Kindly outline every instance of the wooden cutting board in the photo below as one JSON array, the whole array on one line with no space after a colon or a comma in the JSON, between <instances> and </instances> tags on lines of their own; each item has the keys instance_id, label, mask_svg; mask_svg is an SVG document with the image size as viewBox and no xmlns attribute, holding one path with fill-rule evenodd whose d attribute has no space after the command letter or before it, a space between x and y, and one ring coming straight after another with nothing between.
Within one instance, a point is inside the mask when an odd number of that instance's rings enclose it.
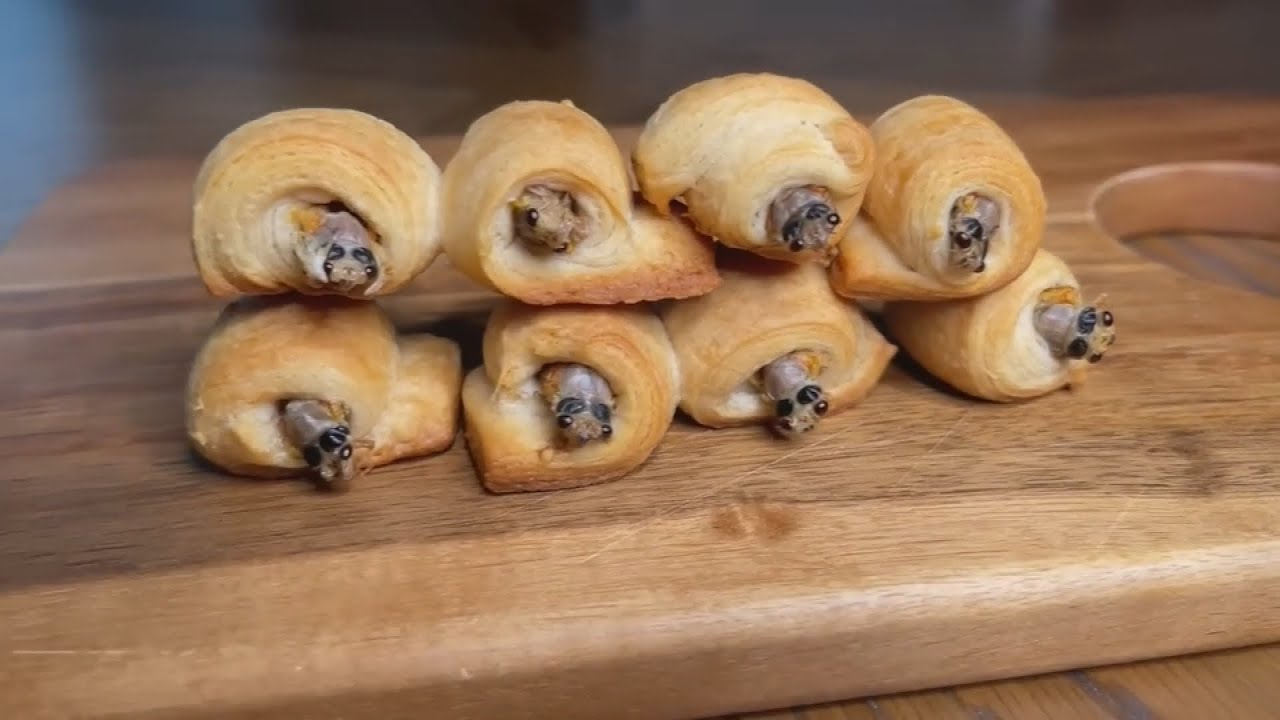
<instances>
[{"instance_id":1,"label":"wooden cutting board","mask_svg":"<svg viewBox=\"0 0 1280 720\"><path fill-rule=\"evenodd\" d=\"M343 496L319 494L304 483L230 480L194 459L182 440L182 390L188 363L219 308L195 279L187 243L190 187L198 159L143 159L102 167L52 194L0 256L0 619L0 703L6 717L607 718L690 717L853 697L1280 639L1280 302L1197 280L1142 258L1106 233L1178 228L1280 234L1280 168L1226 164L1107 180L1122 171L1172 161L1280 161L1280 103L1169 98L992 108L1043 175L1051 203L1046 245L1072 263L1088 292L1108 292L1119 319L1119 342L1083 389L1000 407L948 394L901 362L862 405L795 445L753 429L710 431L680 419L646 466L618 483L552 493L490 497L480 489L460 439L447 454L383 468ZM474 365L476 331L494 297L467 284L442 262L386 305L405 327L432 327L465 340ZM428 138L426 148L443 164L454 141Z\"/></svg>"}]
</instances>

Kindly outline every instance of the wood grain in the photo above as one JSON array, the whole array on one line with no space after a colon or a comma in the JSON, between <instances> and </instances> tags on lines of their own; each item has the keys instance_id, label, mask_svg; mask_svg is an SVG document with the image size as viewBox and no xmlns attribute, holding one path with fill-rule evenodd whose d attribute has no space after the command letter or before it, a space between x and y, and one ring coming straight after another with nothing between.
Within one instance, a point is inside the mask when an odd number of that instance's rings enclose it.
<instances>
[{"instance_id":1,"label":"wood grain","mask_svg":"<svg viewBox=\"0 0 1280 720\"><path fill-rule=\"evenodd\" d=\"M796 449L747 430L708 431L680 422L644 469L621 482L571 492L498 498L481 493L460 444L444 456L387 467L342 499L314 495L299 484L234 482L194 462L181 441L180 391L187 363L218 307L197 287L184 246L191 160L119 164L88 175L50 197L0 258L0 373L10 391L0 403L0 429L12 450L0 482L0 614L7 619L2 689L19 716L266 717L270 716L625 717L703 716L941 686L1280 639L1273 448L1280 437L1280 331L1275 301L1174 273L1105 237L1095 228L1088 200L1102 180L1130 167L1177 159L1280 159L1280 104L1182 99L993 108L1047 179L1053 216L1045 243L1073 264L1088 289L1107 292L1123 313L1121 341L1085 389L1009 408L955 398L900 365L864 405ZM439 323L466 339L491 298L463 284L443 263L387 305L403 325ZM981 704L943 690L899 711ZM427 148L444 160L449 142L430 141Z\"/></svg>"}]
</instances>

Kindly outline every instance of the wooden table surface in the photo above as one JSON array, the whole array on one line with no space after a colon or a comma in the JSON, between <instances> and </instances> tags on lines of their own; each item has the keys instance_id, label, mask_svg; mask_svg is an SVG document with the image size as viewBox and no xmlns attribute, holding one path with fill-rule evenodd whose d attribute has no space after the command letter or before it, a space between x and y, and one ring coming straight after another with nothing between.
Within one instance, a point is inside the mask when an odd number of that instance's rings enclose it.
<instances>
[{"instance_id":1,"label":"wooden table surface","mask_svg":"<svg viewBox=\"0 0 1280 720\"><path fill-rule=\"evenodd\" d=\"M49 190L87 168L137 156L197 154L238 121L283 104L346 104L384 115L416 134L454 132L481 111L512 96L570 95L611 124L637 122L666 92L701 76L748 66L806 75L823 84L853 109L867 114L911 93L940 89L982 101L1023 102L1054 95L1145 94L1174 91L1276 93L1278 54L1256 29L1280 20L1274 3L985 3L988 23L957 16L950 3L924 3L924 20L907 20L886 10L849 10L836 3L812 3L795 12L819 17L800 52L775 29L785 23L776 5L704 3L671 24L674 4L654 2L565 3L553 14L531 3L473 2L464 17L450 4L363 8L359 15L342 14L338 3L119 3L106 7L32 2L8 5L3 26L14 38L0 48L0 77L6 97L20 98L24 112L4 114L0 128L10 161L0 167L5 196L0 220L13 228ZM1280 649L1263 648L1113 667L789 711L780 717L1053 717L1273 717L1280 704ZM1280 294L1280 256L1264 238L1166 237L1136 239L1140 251L1194 275L1268 294ZM965 21L972 64L959 63L949 46ZM1248 125L1229 125L1228 145L1249 149ZM348 42L354 52L332 52Z\"/></svg>"}]
</instances>

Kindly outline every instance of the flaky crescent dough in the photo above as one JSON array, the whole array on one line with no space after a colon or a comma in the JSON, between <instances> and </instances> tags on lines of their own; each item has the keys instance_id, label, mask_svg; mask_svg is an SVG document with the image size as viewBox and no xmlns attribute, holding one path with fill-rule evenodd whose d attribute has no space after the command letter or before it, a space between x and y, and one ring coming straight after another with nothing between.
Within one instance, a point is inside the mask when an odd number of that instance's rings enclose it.
<instances>
[{"instance_id":1,"label":"flaky crescent dough","mask_svg":"<svg viewBox=\"0 0 1280 720\"><path fill-rule=\"evenodd\" d=\"M318 399L346 407L352 436L371 445L358 460L368 469L408 457L422 456L449 448L456 434L461 378L460 352L455 342L425 333L398 337L389 319L376 303L336 297L276 296L243 298L224 309L194 361L187 385L186 418L188 437L196 450L212 463L233 474L251 477L276 477L302 474L307 469L299 450L289 443L282 429L280 406L291 399Z\"/></svg>"},{"instance_id":2,"label":"flaky crescent dough","mask_svg":"<svg viewBox=\"0 0 1280 720\"><path fill-rule=\"evenodd\" d=\"M831 416L860 402L880 380L897 351L855 305L832 292L823 269L813 264L773 264L738 255L726 257L721 266L722 286L707 296L670 304L662 315L680 364L682 376L681 409L701 425L718 428L758 423L773 418L773 409L753 386L752 376L771 361L797 350L810 350L823 359L824 368L818 379L827 394Z\"/></svg>"},{"instance_id":3,"label":"flaky crescent dough","mask_svg":"<svg viewBox=\"0 0 1280 720\"><path fill-rule=\"evenodd\" d=\"M883 313L890 336L927 372L955 389L974 397L999 402L1011 402L1037 397L1084 380L1088 363L1083 360L1066 360L1056 357L1034 326L1033 313L1043 291L1053 288L1072 288L1077 299L1081 288L1066 263L1042 248L1024 273L1003 288L976 298L939 302L888 302Z\"/></svg>"},{"instance_id":4,"label":"flaky crescent dough","mask_svg":"<svg viewBox=\"0 0 1280 720\"><path fill-rule=\"evenodd\" d=\"M275 112L248 122L226 135L204 160L195 183L192 247L199 274L209 291L217 297L286 293L333 294L368 297L393 293L424 271L441 252L439 192L440 172L434 161L414 140L384 120L354 110L302 108ZM372 251L381 272L373 282L346 293L319 286L309 279L295 252L308 226L308 210L333 201L341 202L362 220L373 236Z\"/></svg>"},{"instance_id":5,"label":"flaky crescent dough","mask_svg":"<svg viewBox=\"0 0 1280 720\"><path fill-rule=\"evenodd\" d=\"M452 262L473 281L527 303L541 305L567 303L602 304L631 303L697 295L713 289L718 282L711 243L681 221L661 217L645 207L636 209L624 157L610 134L598 121L569 102L511 101L474 120L443 174L443 193L448 211L443 238L445 250ZM572 193L595 230L570 253L532 252L514 233L512 204L525 188L533 183Z\"/></svg>"},{"instance_id":6,"label":"flaky crescent dough","mask_svg":"<svg viewBox=\"0 0 1280 720\"><path fill-rule=\"evenodd\" d=\"M686 206L696 228L724 244L780 260L797 261L796 253L767 240L768 209L781 190L814 184L828 189L841 220L832 233L832 242L837 241L860 208L876 154L869 132L827 93L806 81L767 73L741 73L700 81L675 93L663 103L647 121L632 154L633 169L643 196L661 212L668 213L674 200Z\"/></svg>"},{"instance_id":7,"label":"flaky crescent dough","mask_svg":"<svg viewBox=\"0 0 1280 720\"><path fill-rule=\"evenodd\" d=\"M943 96L921 96L904 102L883 113L870 127L877 149L874 175L866 192L863 213L844 236L831 273L833 286L843 295L894 300L936 300L977 296L1006 284L1025 269L1040 246L1047 204L1039 178L1013 140L987 115L956 99ZM948 262L950 210L956 199L970 192L988 196L1001 210L1001 224L990 241L985 270L980 273L952 268Z\"/></svg>"},{"instance_id":8,"label":"flaky crescent dough","mask_svg":"<svg viewBox=\"0 0 1280 720\"><path fill-rule=\"evenodd\" d=\"M660 443L673 419L678 399L678 373L675 356L659 318L644 306L593 307L564 305L538 308L507 300L493 311L484 333L484 364L468 373L461 390L468 446L482 483L493 492L533 491L575 487L618 479L640 466ZM554 417L539 393L537 374L544 365L556 362L577 362L593 369L609 383L617 402L613 417L614 434L608 441L562 450L553 441Z\"/></svg>"}]
</instances>

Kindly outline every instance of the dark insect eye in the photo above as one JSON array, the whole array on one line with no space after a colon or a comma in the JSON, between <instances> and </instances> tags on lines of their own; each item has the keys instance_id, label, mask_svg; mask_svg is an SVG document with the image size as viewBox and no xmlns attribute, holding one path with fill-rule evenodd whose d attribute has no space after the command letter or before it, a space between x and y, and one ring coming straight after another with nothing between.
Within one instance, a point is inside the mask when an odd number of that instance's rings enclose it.
<instances>
[{"instance_id":1,"label":"dark insect eye","mask_svg":"<svg viewBox=\"0 0 1280 720\"><path fill-rule=\"evenodd\" d=\"M839 224L841 220L840 216L836 213L832 213L827 216L826 220L830 225L834 226Z\"/></svg>"},{"instance_id":2,"label":"dark insect eye","mask_svg":"<svg viewBox=\"0 0 1280 720\"><path fill-rule=\"evenodd\" d=\"M525 223L531 226L537 225L540 215L536 209L526 209L523 214L523 218Z\"/></svg>"},{"instance_id":3,"label":"dark insect eye","mask_svg":"<svg viewBox=\"0 0 1280 720\"><path fill-rule=\"evenodd\" d=\"M815 385L807 385L800 390L797 394L797 400L802 404L810 404L817 400L821 395L821 391L819 387Z\"/></svg>"},{"instance_id":4,"label":"dark insect eye","mask_svg":"<svg viewBox=\"0 0 1280 720\"><path fill-rule=\"evenodd\" d=\"M1088 362L1091 364L1095 364L1101 360L1103 356L1095 353L1089 357Z\"/></svg>"},{"instance_id":5,"label":"dark insect eye","mask_svg":"<svg viewBox=\"0 0 1280 720\"><path fill-rule=\"evenodd\" d=\"M565 414L561 414L557 416L557 423L560 428L566 428L573 424L573 419L571 415Z\"/></svg>"},{"instance_id":6,"label":"dark insect eye","mask_svg":"<svg viewBox=\"0 0 1280 720\"><path fill-rule=\"evenodd\" d=\"M365 273L367 277L372 278L376 275L377 271L375 267L370 266L365 268Z\"/></svg>"},{"instance_id":7,"label":"dark insect eye","mask_svg":"<svg viewBox=\"0 0 1280 720\"><path fill-rule=\"evenodd\" d=\"M611 425L606 424L601 427L601 432L604 437L610 437L612 434L612 429Z\"/></svg>"},{"instance_id":8,"label":"dark insect eye","mask_svg":"<svg viewBox=\"0 0 1280 720\"><path fill-rule=\"evenodd\" d=\"M826 400L822 400L814 405L814 409L815 413L821 416L826 414L829 408L828 402Z\"/></svg>"},{"instance_id":9,"label":"dark insect eye","mask_svg":"<svg viewBox=\"0 0 1280 720\"><path fill-rule=\"evenodd\" d=\"M307 465L313 468L319 466L322 460L322 454L319 448L313 445L308 445L303 450L303 458Z\"/></svg>"},{"instance_id":10,"label":"dark insect eye","mask_svg":"<svg viewBox=\"0 0 1280 720\"><path fill-rule=\"evenodd\" d=\"M778 417L789 416L794 410L794 403L789 399L784 398L776 402L775 413Z\"/></svg>"},{"instance_id":11,"label":"dark insect eye","mask_svg":"<svg viewBox=\"0 0 1280 720\"><path fill-rule=\"evenodd\" d=\"M1086 340L1082 338L1076 338L1068 345L1067 354L1073 358L1083 358L1088 351L1088 344Z\"/></svg>"},{"instance_id":12,"label":"dark insect eye","mask_svg":"<svg viewBox=\"0 0 1280 720\"><path fill-rule=\"evenodd\" d=\"M586 405L584 401L575 397L567 397L562 399L557 403L556 412L560 414L574 414L582 412L586 409Z\"/></svg>"},{"instance_id":13,"label":"dark insect eye","mask_svg":"<svg viewBox=\"0 0 1280 720\"><path fill-rule=\"evenodd\" d=\"M800 222L794 219L789 221L783 226L782 233L783 237L791 246L794 251L799 241L800 231Z\"/></svg>"},{"instance_id":14,"label":"dark insect eye","mask_svg":"<svg viewBox=\"0 0 1280 720\"><path fill-rule=\"evenodd\" d=\"M1111 312L1107 311L1104 311L1102 318L1103 325L1108 327L1112 326L1114 322L1114 318Z\"/></svg>"},{"instance_id":15,"label":"dark insect eye","mask_svg":"<svg viewBox=\"0 0 1280 720\"><path fill-rule=\"evenodd\" d=\"M340 454L343 459L350 459L352 452L352 448L348 446L343 448Z\"/></svg>"},{"instance_id":16,"label":"dark insect eye","mask_svg":"<svg viewBox=\"0 0 1280 720\"><path fill-rule=\"evenodd\" d=\"M332 245L327 254L327 260L334 260L341 259L345 254L344 248L338 245Z\"/></svg>"},{"instance_id":17,"label":"dark insect eye","mask_svg":"<svg viewBox=\"0 0 1280 720\"><path fill-rule=\"evenodd\" d=\"M323 267L326 273L331 273L334 268L333 264L330 262L324 262Z\"/></svg>"},{"instance_id":18,"label":"dark insect eye","mask_svg":"<svg viewBox=\"0 0 1280 720\"><path fill-rule=\"evenodd\" d=\"M598 420L603 423L608 423L611 418L611 412L609 407L601 403L597 403L592 406L592 415Z\"/></svg>"},{"instance_id":19,"label":"dark insect eye","mask_svg":"<svg viewBox=\"0 0 1280 720\"><path fill-rule=\"evenodd\" d=\"M363 263L369 263L373 261L373 256L371 252L364 248L358 248L352 251L352 256L359 261Z\"/></svg>"},{"instance_id":20,"label":"dark insect eye","mask_svg":"<svg viewBox=\"0 0 1280 720\"><path fill-rule=\"evenodd\" d=\"M790 243L789 248L792 252L799 252L803 250L804 246L802 242L797 240Z\"/></svg>"},{"instance_id":21,"label":"dark insect eye","mask_svg":"<svg viewBox=\"0 0 1280 720\"><path fill-rule=\"evenodd\" d=\"M1080 314L1077 321L1077 326L1080 332L1085 333L1089 333L1093 331L1097 322L1097 314L1095 309L1090 307L1083 310Z\"/></svg>"},{"instance_id":22,"label":"dark insect eye","mask_svg":"<svg viewBox=\"0 0 1280 720\"><path fill-rule=\"evenodd\" d=\"M969 236L963 233L957 235L954 239L955 245L961 249L967 249L971 246L972 242Z\"/></svg>"},{"instance_id":23,"label":"dark insect eye","mask_svg":"<svg viewBox=\"0 0 1280 720\"><path fill-rule=\"evenodd\" d=\"M346 437L332 428L322 434L319 439L319 445L325 452L332 452L336 450L344 444Z\"/></svg>"}]
</instances>

